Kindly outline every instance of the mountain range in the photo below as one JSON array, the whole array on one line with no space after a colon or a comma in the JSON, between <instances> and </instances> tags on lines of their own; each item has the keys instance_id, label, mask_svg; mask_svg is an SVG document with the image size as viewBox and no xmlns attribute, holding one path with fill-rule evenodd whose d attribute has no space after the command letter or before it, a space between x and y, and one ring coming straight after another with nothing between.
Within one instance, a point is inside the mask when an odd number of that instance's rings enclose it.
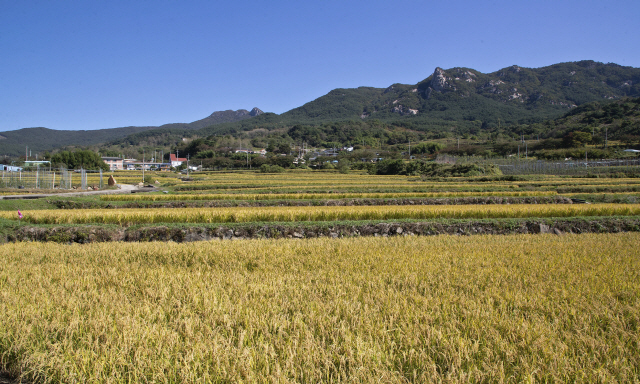
<instances>
[{"instance_id":1,"label":"mountain range","mask_svg":"<svg viewBox=\"0 0 640 384\"><path fill-rule=\"evenodd\" d=\"M160 126L134 126L93 130L55 130L42 127L30 128L24 128L12 131L0 132L0 155L13 156L24 155L28 147L35 156L35 152L49 151L53 149L70 145L79 146L93 145L108 142L126 137L136 133L154 130L159 131L167 130L180 131L196 130L213 125L239 121L257 116L263 113L259 108L254 108L250 111L244 109L236 110L217 111L205 118L189 123L173 123Z\"/></svg>"},{"instance_id":2,"label":"mountain range","mask_svg":"<svg viewBox=\"0 0 640 384\"><path fill-rule=\"evenodd\" d=\"M108 142L137 142L141 138L159 136L230 134L255 130L261 128L267 131L299 125L313 126L348 121L386 124L422 131L474 131L504 125L541 123L546 120L558 118L577 106L596 101L614 100L629 96L634 97L640 96L640 69L591 61L566 62L539 68L526 68L515 65L487 74L468 68L459 67L448 69L436 68L431 75L416 84L394 84L386 88L361 87L350 89L335 89L323 96L282 114L264 113L260 109L215 112L206 118L189 123L168 124L157 127L129 127L87 131L60 131L43 128L30 128L0 133L0 155L22 155L26 145L36 151L46 151L66 145L91 145Z\"/></svg>"}]
</instances>

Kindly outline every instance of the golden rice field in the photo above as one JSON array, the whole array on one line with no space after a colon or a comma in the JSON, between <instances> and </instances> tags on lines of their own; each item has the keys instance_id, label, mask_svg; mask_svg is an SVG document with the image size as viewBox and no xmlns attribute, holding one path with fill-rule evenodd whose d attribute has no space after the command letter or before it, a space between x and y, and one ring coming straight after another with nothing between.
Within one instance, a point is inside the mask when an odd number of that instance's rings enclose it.
<instances>
[{"instance_id":1,"label":"golden rice field","mask_svg":"<svg viewBox=\"0 0 640 384\"><path fill-rule=\"evenodd\" d=\"M47 243L0 244L0 366L17 376L34 383L237 382L353 382L415 383L455 382L638 382L640 375L640 260L637 249L640 233L623 234L405 237L295 240L249 240L234 242L63 245Z\"/></svg>"},{"instance_id":2,"label":"golden rice field","mask_svg":"<svg viewBox=\"0 0 640 384\"><path fill-rule=\"evenodd\" d=\"M100 243L67 245L31 242L0 244L0 368L31 383L119 383L354 382L416 383L439 382L640 382L640 232L619 234L470 236L417 236L221 241L189 243ZM22 207L20 201L1 202L8 210L0 211L3 228L45 225L115 224L123 226L167 223L334 222L338 221L474 219L640 216L639 204L568 204L339 206L198 208L113 208L117 201L278 200L378 199L486 196L584 196L594 192L638 195L640 179L588 179L545 176L515 181L451 178L446 181L422 180L416 177L308 172L269 173L193 173L193 181L183 182L173 173L150 173L169 193L85 197L77 201L95 209L56 209L67 201ZM117 183L136 184L142 180L142 172L115 172ZM88 175L88 184L98 184L95 174ZM18 222L17 207L25 217Z\"/></svg>"},{"instance_id":3,"label":"golden rice field","mask_svg":"<svg viewBox=\"0 0 640 384\"><path fill-rule=\"evenodd\" d=\"M388 193L418 193L475 192L534 191L555 191L559 193L601 193L640 192L640 185L626 185L622 184L602 185L571 185L552 187L521 186L516 184L504 185L478 185L471 183L465 185L455 186L423 185L419 183L411 183L413 184L401 185L349 184L318 186L277 186L269 187L250 185L213 185L209 184L200 186L187 184L173 187L174 190L181 194L242 193L314 193L360 193L365 192Z\"/></svg>"},{"instance_id":4,"label":"golden rice field","mask_svg":"<svg viewBox=\"0 0 640 384\"><path fill-rule=\"evenodd\" d=\"M612 191L627 192L640 191L640 179L576 179L549 177L542 180L507 181L475 181L462 178L452 178L450 182L426 181L404 176L386 176L350 175L339 177L332 175L307 175L293 174L285 176L246 174L237 178L226 177L208 178L184 183L177 180L166 185L182 194L189 193L220 193L225 190L240 193L294 193L298 192L317 193L328 191L343 193L378 192L416 193L455 192L496 192L525 191L590 192Z\"/></svg>"},{"instance_id":5,"label":"golden rice field","mask_svg":"<svg viewBox=\"0 0 640 384\"><path fill-rule=\"evenodd\" d=\"M550 176L539 176L528 180L508 181L500 180L488 181L481 178L450 178L446 181L436 180L421 180L417 177L411 177L396 175L390 176L370 175L359 173L346 174L322 172L289 172L282 174L264 174L252 172L214 173L195 173L191 175L192 181L184 182L179 179L184 176L165 172L146 172L154 180L158 180L163 187L184 194L247 193L325 193L329 192L350 193L376 192L381 193L469 193L525 191L569 193L640 192L640 180L631 178L608 179L565 178ZM136 184L142 181L142 171L121 171L113 173L119 184ZM88 174L88 185L98 184L99 180L96 174Z\"/></svg>"},{"instance_id":6,"label":"golden rice field","mask_svg":"<svg viewBox=\"0 0 640 384\"><path fill-rule=\"evenodd\" d=\"M360 193L364 192L373 193L419 193L464 192L488 192L513 191L520 187L516 185L500 186L486 186L462 185L456 188L451 186L444 187L433 185L424 185L413 183L414 184L399 185L351 184L306 186L302 185L294 186L275 186L271 187L251 185L239 185L235 186L227 185L213 185L209 184L200 186L194 185L182 185L173 187L173 191L182 194L243 193L265 194L270 193Z\"/></svg>"},{"instance_id":7,"label":"golden rice field","mask_svg":"<svg viewBox=\"0 0 640 384\"><path fill-rule=\"evenodd\" d=\"M558 192L552 191L540 191L528 192L524 191L512 192L438 192L416 193L300 193L240 194L140 194L116 195L105 195L101 196L101 200L108 201L151 201L202 200L297 200L314 199L318 200L329 199L363 198L374 199L413 198L450 197L487 196L495 197L542 196L556 196Z\"/></svg>"},{"instance_id":8,"label":"golden rice field","mask_svg":"<svg viewBox=\"0 0 640 384\"><path fill-rule=\"evenodd\" d=\"M291 207L265 207L197 208L157 208L153 209L135 208L103 210L89 209L57 210L24 210L22 221L35 224L79 224L94 223L128 225L155 223L236 223L261 222L341 221L350 220L453 219L519 218L538 217L613 216L633 216L640 215L640 205L629 204L547 205L514 204L510 205L457 205L381 206L313 206ZM11 211L0 211L0 218L17 219L16 213Z\"/></svg>"}]
</instances>

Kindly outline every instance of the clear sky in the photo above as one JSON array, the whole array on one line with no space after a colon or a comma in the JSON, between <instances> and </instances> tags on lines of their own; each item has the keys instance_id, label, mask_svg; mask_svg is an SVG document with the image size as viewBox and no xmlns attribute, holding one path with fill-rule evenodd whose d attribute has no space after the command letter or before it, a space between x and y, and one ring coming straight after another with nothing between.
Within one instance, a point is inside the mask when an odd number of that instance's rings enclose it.
<instances>
[{"instance_id":1,"label":"clear sky","mask_svg":"<svg viewBox=\"0 0 640 384\"><path fill-rule=\"evenodd\" d=\"M55 129L93 129L196 121L218 110L259 108L268 112L283 113L323 95L332 89L363 86L386 87L394 83L414 84L428 77L435 68L468 67L487 73L509 66L539 67L567 61L592 60L640 68L640 0L479 1L475 0L432 1L402 0L331 1L247 0L226 1L178 0L0 0L0 131L39 126Z\"/></svg>"}]
</instances>

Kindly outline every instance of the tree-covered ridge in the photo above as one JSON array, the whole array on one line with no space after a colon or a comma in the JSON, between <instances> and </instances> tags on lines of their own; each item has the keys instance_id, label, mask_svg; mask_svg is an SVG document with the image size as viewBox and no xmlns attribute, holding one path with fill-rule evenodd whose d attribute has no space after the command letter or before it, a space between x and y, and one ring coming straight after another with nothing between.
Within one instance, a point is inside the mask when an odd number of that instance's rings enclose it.
<instances>
[{"instance_id":1,"label":"tree-covered ridge","mask_svg":"<svg viewBox=\"0 0 640 384\"><path fill-rule=\"evenodd\" d=\"M17 130L4 132L0 132L0 155L11 156L20 156L25 154L26 147L32 150L33 156L39 152L49 151L55 148L60 148L69 145L73 145L84 146L107 142L119 137L124 137L141 132L148 131L157 127L127 127L86 131L54 130L41 127L36 128L25 128Z\"/></svg>"},{"instance_id":2,"label":"tree-covered ridge","mask_svg":"<svg viewBox=\"0 0 640 384\"><path fill-rule=\"evenodd\" d=\"M612 140L619 140L632 144L640 141L640 97L636 98L623 98L618 100L606 102L601 101L589 103L574 109L561 118L549 122L545 124L546 129L545 136L552 137L563 137L571 132L583 132L591 134L597 143L601 143L605 137Z\"/></svg>"},{"instance_id":3,"label":"tree-covered ridge","mask_svg":"<svg viewBox=\"0 0 640 384\"><path fill-rule=\"evenodd\" d=\"M505 126L499 129L491 129L485 132L486 144L472 146L464 145L458 148L450 147L444 151L458 155L496 155L500 156L513 155L526 148L529 156L548 159L583 158L588 151L593 158L605 158L618 157L622 154L616 151L626 148L640 148L640 97L634 98L624 97L619 99L593 102L572 109L559 118L535 124L520 124Z\"/></svg>"},{"instance_id":4,"label":"tree-covered ridge","mask_svg":"<svg viewBox=\"0 0 640 384\"><path fill-rule=\"evenodd\" d=\"M477 134L460 130L421 130L373 119L362 119L316 124L297 124L270 130L253 126L254 120L242 122L244 130L177 141L172 149L184 156L189 155L195 162L211 168L255 168L275 166L286 168L296 166L294 155L303 154L302 148L354 148L339 152L335 167L347 169L366 162L369 171L376 173L397 172L396 166L407 160L410 154L422 160L440 155L474 155L486 157L517 156L544 159L585 158L587 151L589 158L616 158L622 155L621 149L636 147L640 144L640 97L594 102L569 110L561 117L540 123L504 125L484 128L477 126ZM334 157L321 151L312 151L305 155L313 167L333 167ZM402 168L402 172L430 174L441 174L442 169L430 169L426 163L420 163L417 168ZM235 153L237 149L265 148L268 152L266 158L257 154ZM273 124L282 124L278 115L268 114L262 117ZM137 136L149 135L148 140L158 139L148 131ZM373 169L371 161L386 159ZM140 137L136 145L145 145L144 139ZM605 139L616 144L605 147ZM155 149L147 146L147 154ZM458 170L451 168L451 172L458 174ZM183 131L186 135L194 131Z\"/></svg>"},{"instance_id":5,"label":"tree-covered ridge","mask_svg":"<svg viewBox=\"0 0 640 384\"><path fill-rule=\"evenodd\" d=\"M189 130L195 130L218 124L239 121L257 116L263 113L260 109L254 108L250 111L243 109L235 111L230 110L214 112L206 118L189 123L173 123L160 126L135 126L94 130L73 131L69 130L55 130L41 127L35 128L25 128L12 131L0 132L0 155L16 156L23 155L27 146L34 152L42 152L68 146L87 146L118 141L131 136L131 145L140 141L140 138L148 138L158 136L166 136L169 131L173 137Z\"/></svg>"},{"instance_id":6,"label":"tree-covered ridge","mask_svg":"<svg viewBox=\"0 0 640 384\"><path fill-rule=\"evenodd\" d=\"M492 73L486 74L468 68L436 69L432 75L415 85L394 84L386 88L361 87L353 89L336 89L302 106L279 115L268 116L264 115L246 122L205 128L203 134L242 132L258 128L271 130L299 124L316 125L334 122L375 119L390 124L398 125L422 131L438 130L443 127L465 132L505 125L537 123L561 116L570 109L588 102L616 99L627 96L640 96L640 69L590 61L582 61L574 63L563 63L535 69L512 66Z\"/></svg>"}]
</instances>

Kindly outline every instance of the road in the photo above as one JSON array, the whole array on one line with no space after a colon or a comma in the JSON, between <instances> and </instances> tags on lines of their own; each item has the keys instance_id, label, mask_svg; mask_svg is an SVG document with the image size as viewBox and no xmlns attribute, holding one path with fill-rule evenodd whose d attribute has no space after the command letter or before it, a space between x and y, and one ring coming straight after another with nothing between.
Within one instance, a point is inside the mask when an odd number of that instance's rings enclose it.
<instances>
[{"instance_id":1,"label":"road","mask_svg":"<svg viewBox=\"0 0 640 384\"><path fill-rule=\"evenodd\" d=\"M134 185L124 184L118 184L119 189L114 189L94 191L70 192L47 194L31 194L9 195L0 196L0 200L21 199L34 199L48 197L70 197L85 196L107 194L123 194L132 193L132 191L138 190L138 187Z\"/></svg>"}]
</instances>

